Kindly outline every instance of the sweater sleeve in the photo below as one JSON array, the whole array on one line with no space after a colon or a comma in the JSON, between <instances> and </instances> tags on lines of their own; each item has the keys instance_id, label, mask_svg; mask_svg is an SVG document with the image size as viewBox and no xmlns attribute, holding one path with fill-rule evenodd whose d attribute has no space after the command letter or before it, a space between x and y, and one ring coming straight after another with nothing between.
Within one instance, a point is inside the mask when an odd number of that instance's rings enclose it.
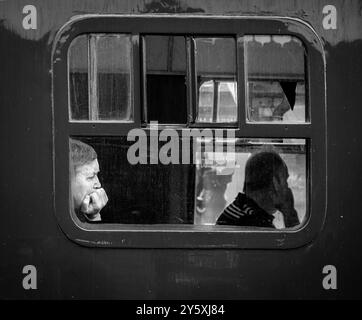
<instances>
[{"instance_id":1,"label":"sweater sleeve","mask_svg":"<svg viewBox=\"0 0 362 320\"><path fill-rule=\"evenodd\" d=\"M240 193L231 204L225 208L223 212L218 219L216 223L216 224L221 225L236 225L240 223L240 219L242 218L243 214L241 206L240 195Z\"/></svg>"}]
</instances>

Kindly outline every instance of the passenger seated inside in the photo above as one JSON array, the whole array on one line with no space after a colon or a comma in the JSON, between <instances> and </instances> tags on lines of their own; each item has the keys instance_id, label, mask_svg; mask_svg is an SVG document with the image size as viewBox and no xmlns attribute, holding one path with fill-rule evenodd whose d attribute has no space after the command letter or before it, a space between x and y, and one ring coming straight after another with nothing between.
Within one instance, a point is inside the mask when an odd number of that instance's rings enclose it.
<instances>
[{"instance_id":1,"label":"passenger seated inside","mask_svg":"<svg viewBox=\"0 0 362 320\"><path fill-rule=\"evenodd\" d=\"M294 197L287 181L289 175L287 166L280 156L275 151L263 151L253 154L248 160L245 167L245 177L243 193L239 193L235 200L226 208L218 219L216 224L221 225L226 225L249 226L282 229L294 227L299 224L298 214L294 207Z\"/></svg>"},{"instance_id":2,"label":"passenger seated inside","mask_svg":"<svg viewBox=\"0 0 362 320\"><path fill-rule=\"evenodd\" d=\"M72 203L75 212L81 222L97 222L101 221L101 217L100 212L108 201L107 195L98 178L98 174L100 170L96 152L92 147L78 140L70 139L70 147L71 159L70 168L71 190Z\"/></svg>"}]
</instances>

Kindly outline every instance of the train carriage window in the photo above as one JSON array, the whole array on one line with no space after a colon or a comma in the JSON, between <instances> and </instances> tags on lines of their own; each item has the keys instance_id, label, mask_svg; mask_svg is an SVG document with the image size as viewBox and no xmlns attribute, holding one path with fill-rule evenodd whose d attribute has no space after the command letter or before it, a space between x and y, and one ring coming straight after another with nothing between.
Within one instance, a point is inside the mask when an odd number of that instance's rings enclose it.
<instances>
[{"instance_id":1,"label":"train carriage window","mask_svg":"<svg viewBox=\"0 0 362 320\"><path fill-rule=\"evenodd\" d=\"M156 247L290 248L302 245L314 237L322 224L325 195L325 156L324 69L322 49L313 31L293 19L283 23L276 19L241 18L159 17L104 17L76 21L71 32L60 33L53 52L54 114L54 165L56 213L62 226L74 241L93 246Z\"/></svg>"},{"instance_id":2,"label":"train carriage window","mask_svg":"<svg viewBox=\"0 0 362 320\"><path fill-rule=\"evenodd\" d=\"M305 85L306 81L305 72L305 58L306 54L305 49L302 43L298 38L290 36L262 35L244 36L246 62L247 84L248 94L247 119L252 122L305 123L307 118L306 97Z\"/></svg>"}]
</instances>

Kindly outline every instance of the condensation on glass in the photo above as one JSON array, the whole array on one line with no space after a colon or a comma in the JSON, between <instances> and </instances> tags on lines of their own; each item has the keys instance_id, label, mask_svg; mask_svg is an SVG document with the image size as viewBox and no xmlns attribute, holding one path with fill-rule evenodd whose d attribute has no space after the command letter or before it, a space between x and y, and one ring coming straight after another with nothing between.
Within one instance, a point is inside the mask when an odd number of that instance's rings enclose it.
<instances>
[{"instance_id":1,"label":"condensation on glass","mask_svg":"<svg viewBox=\"0 0 362 320\"><path fill-rule=\"evenodd\" d=\"M184 36L167 36L149 35L144 37L146 48L146 76L147 98L147 122L154 121L164 124L187 124L187 96L186 73L186 41Z\"/></svg>"},{"instance_id":2,"label":"condensation on glass","mask_svg":"<svg viewBox=\"0 0 362 320\"><path fill-rule=\"evenodd\" d=\"M197 111L196 122L201 123L232 123L237 121L237 93L236 70L236 40L233 38L194 38L196 66L197 89Z\"/></svg>"},{"instance_id":3,"label":"condensation on glass","mask_svg":"<svg viewBox=\"0 0 362 320\"><path fill-rule=\"evenodd\" d=\"M88 70L88 35L83 35L74 39L69 49L68 63L69 67L69 89L70 119L81 120L89 120L89 92L88 81L89 77Z\"/></svg>"},{"instance_id":4,"label":"condensation on glass","mask_svg":"<svg viewBox=\"0 0 362 320\"><path fill-rule=\"evenodd\" d=\"M305 70L306 52L305 48L300 40L294 36L272 35L249 35L244 37L246 79L247 85L247 120L251 122L299 123L303 123L308 122L308 112L306 94L306 80Z\"/></svg>"},{"instance_id":5,"label":"condensation on glass","mask_svg":"<svg viewBox=\"0 0 362 320\"><path fill-rule=\"evenodd\" d=\"M124 34L113 34L109 35L101 34L90 34L77 37L72 43L69 50L69 67L70 117L71 120L107 121L117 121L128 122L133 120L132 98L132 49L131 36Z\"/></svg>"}]
</instances>

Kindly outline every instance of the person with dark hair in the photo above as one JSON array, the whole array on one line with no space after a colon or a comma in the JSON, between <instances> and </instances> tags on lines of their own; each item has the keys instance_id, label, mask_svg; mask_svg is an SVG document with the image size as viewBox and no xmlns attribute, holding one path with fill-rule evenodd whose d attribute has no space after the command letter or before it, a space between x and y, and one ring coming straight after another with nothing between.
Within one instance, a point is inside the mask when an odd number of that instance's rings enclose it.
<instances>
[{"instance_id":1,"label":"person with dark hair","mask_svg":"<svg viewBox=\"0 0 362 320\"><path fill-rule=\"evenodd\" d=\"M108 201L107 195L98 178L98 174L100 170L96 152L92 147L80 141L74 139L70 139L70 158L71 198L72 204L79 219L83 222L87 221L88 222L101 221L101 217L100 212Z\"/></svg>"},{"instance_id":2,"label":"person with dark hair","mask_svg":"<svg viewBox=\"0 0 362 320\"><path fill-rule=\"evenodd\" d=\"M243 193L239 193L235 200L225 209L217 221L217 225L231 225L248 226L272 228L290 228L299 224L299 220L298 215L294 207L294 199L292 191L288 186L287 180L289 176L288 169L282 158L275 151L263 151L253 154L248 160L245 167L245 177Z\"/></svg>"}]
</instances>

